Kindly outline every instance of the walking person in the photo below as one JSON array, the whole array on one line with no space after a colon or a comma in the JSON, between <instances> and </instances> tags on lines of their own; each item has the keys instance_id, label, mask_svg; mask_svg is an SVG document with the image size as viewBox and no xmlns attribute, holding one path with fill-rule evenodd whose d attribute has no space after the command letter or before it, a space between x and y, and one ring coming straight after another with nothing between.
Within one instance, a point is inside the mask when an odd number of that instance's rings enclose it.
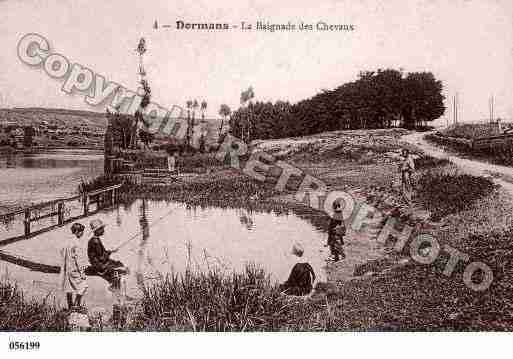
<instances>
[{"instance_id":1,"label":"walking person","mask_svg":"<svg viewBox=\"0 0 513 359\"><path fill-rule=\"evenodd\" d=\"M174 173L175 173L176 169L176 151L171 151L173 152L168 152L167 160L168 170L169 172Z\"/></svg>"},{"instance_id":2,"label":"walking person","mask_svg":"<svg viewBox=\"0 0 513 359\"><path fill-rule=\"evenodd\" d=\"M332 206L334 214L330 219L328 226L328 239L327 243L330 249L331 256L328 260L334 261L336 262L340 260L345 258L345 255L343 247L344 241L344 237L346 233L345 223L344 225L342 210L340 202L335 201Z\"/></svg>"},{"instance_id":3,"label":"walking person","mask_svg":"<svg viewBox=\"0 0 513 359\"><path fill-rule=\"evenodd\" d=\"M88 257L91 265L90 269L92 274L100 276L104 279L109 282L110 285L109 290L114 291L120 289L121 279L120 277L123 272L124 275L127 271L122 262L110 258L111 254L116 252L118 250L106 250L101 239L105 232L105 224L100 219L96 219L90 222L91 229L93 232L93 237L89 240L88 247Z\"/></svg>"},{"instance_id":4,"label":"walking person","mask_svg":"<svg viewBox=\"0 0 513 359\"><path fill-rule=\"evenodd\" d=\"M85 226L79 223L74 223L71 227L73 238L68 239L61 250L62 266L61 265L60 280L61 288L66 295L67 304L70 311L76 308L80 308L82 299L88 288L86 281L85 266L82 265L83 255L79 241L84 232Z\"/></svg>"},{"instance_id":5,"label":"walking person","mask_svg":"<svg viewBox=\"0 0 513 359\"><path fill-rule=\"evenodd\" d=\"M294 265L286 282L280 285L280 291L285 294L297 296L304 296L309 294L312 290L316 278L314 270L309 263L303 260L304 261L299 262ZM292 254L300 258L303 256L304 250L300 244L294 244L292 250Z\"/></svg>"},{"instance_id":6,"label":"walking person","mask_svg":"<svg viewBox=\"0 0 513 359\"><path fill-rule=\"evenodd\" d=\"M412 180L415 169L415 166L413 158L410 154L408 149L402 149L402 159L400 164L399 169L401 173L401 186L403 195L408 203L410 203L412 198L412 192L414 188L413 179Z\"/></svg>"}]
</instances>

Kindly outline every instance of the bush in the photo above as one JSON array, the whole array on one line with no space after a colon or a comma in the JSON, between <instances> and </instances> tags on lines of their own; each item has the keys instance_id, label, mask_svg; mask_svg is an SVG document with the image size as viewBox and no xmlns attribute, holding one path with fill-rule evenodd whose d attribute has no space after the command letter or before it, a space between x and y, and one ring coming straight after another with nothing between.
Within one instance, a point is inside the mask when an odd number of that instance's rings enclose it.
<instances>
[{"instance_id":1,"label":"bush","mask_svg":"<svg viewBox=\"0 0 513 359\"><path fill-rule=\"evenodd\" d=\"M466 174L446 173L434 170L427 170L421 177L418 182L418 198L426 208L432 212L434 217L438 219L465 209L473 202L483 197L493 191L495 187L492 181L486 178Z\"/></svg>"},{"instance_id":2,"label":"bush","mask_svg":"<svg viewBox=\"0 0 513 359\"><path fill-rule=\"evenodd\" d=\"M435 158L431 156L425 155L422 156L414 160L416 170L423 170L428 169L445 166L451 163L449 160L445 159L441 159Z\"/></svg>"}]
</instances>

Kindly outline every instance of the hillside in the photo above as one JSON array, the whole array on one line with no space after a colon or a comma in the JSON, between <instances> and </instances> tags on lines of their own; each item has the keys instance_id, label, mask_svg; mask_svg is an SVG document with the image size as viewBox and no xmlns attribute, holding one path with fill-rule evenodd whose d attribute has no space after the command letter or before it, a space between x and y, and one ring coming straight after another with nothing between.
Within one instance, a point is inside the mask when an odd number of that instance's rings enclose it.
<instances>
[{"instance_id":1,"label":"hillside","mask_svg":"<svg viewBox=\"0 0 513 359\"><path fill-rule=\"evenodd\" d=\"M61 128L77 126L83 127L87 127L91 129L104 130L106 127L106 117L104 113L76 110L39 108L33 107L35 108L24 108L0 109L0 121L10 121L15 122L21 126L36 126L42 124L44 120L50 125L55 125Z\"/></svg>"}]
</instances>

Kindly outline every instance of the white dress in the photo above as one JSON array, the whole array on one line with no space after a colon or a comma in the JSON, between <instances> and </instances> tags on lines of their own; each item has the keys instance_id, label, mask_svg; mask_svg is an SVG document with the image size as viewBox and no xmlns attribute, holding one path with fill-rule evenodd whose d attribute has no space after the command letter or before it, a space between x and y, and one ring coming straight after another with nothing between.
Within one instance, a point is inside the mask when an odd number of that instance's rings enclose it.
<instances>
[{"instance_id":1,"label":"white dress","mask_svg":"<svg viewBox=\"0 0 513 359\"><path fill-rule=\"evenodd\" d=\"M84 272L84 268L81 261L82 255L77 239L68 239L67 241L61 250L61 262L60 281L59 281L62 291L66 293L73 293L79 295L84 295L88 287L86 280L86 276Z\"/></svg>"},{"instance_id":2,"label":"white dress","mask_svg":"<svg viewBox=\"0 0 513 359\"><path fill-rule=\"evenodd\" d=\"M176 161L175 157L173 156L169 156L167 157L168 169L169 171L173 172L175 171Z\"/></svg>"}]
</instances>

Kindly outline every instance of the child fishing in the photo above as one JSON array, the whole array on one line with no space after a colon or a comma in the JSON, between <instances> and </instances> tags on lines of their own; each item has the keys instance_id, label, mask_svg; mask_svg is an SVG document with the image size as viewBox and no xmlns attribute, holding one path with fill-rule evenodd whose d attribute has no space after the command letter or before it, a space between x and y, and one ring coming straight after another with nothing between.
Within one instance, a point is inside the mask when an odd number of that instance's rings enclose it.
<instances>
[{"instance_id":1,"label":"child fishing","mask_svg":"<svg viewBox=\"0 0 513 359\"><path fill-rule=\"evenodd\" d=\"M93 232L93 237L89 240L88 247L88 257L91 265L89 268L91 275L98 275L110 283L109 289L113 291L118 289L119 291L121 282L120 279L121 274L125 274L129 271L122 262L110 258L111 254L116 252L119 249L111 250L106 250L100 237L105 233L105 224L100 219L96 219L90 222L91 229Z\"/></svg>"}]
</instances>

